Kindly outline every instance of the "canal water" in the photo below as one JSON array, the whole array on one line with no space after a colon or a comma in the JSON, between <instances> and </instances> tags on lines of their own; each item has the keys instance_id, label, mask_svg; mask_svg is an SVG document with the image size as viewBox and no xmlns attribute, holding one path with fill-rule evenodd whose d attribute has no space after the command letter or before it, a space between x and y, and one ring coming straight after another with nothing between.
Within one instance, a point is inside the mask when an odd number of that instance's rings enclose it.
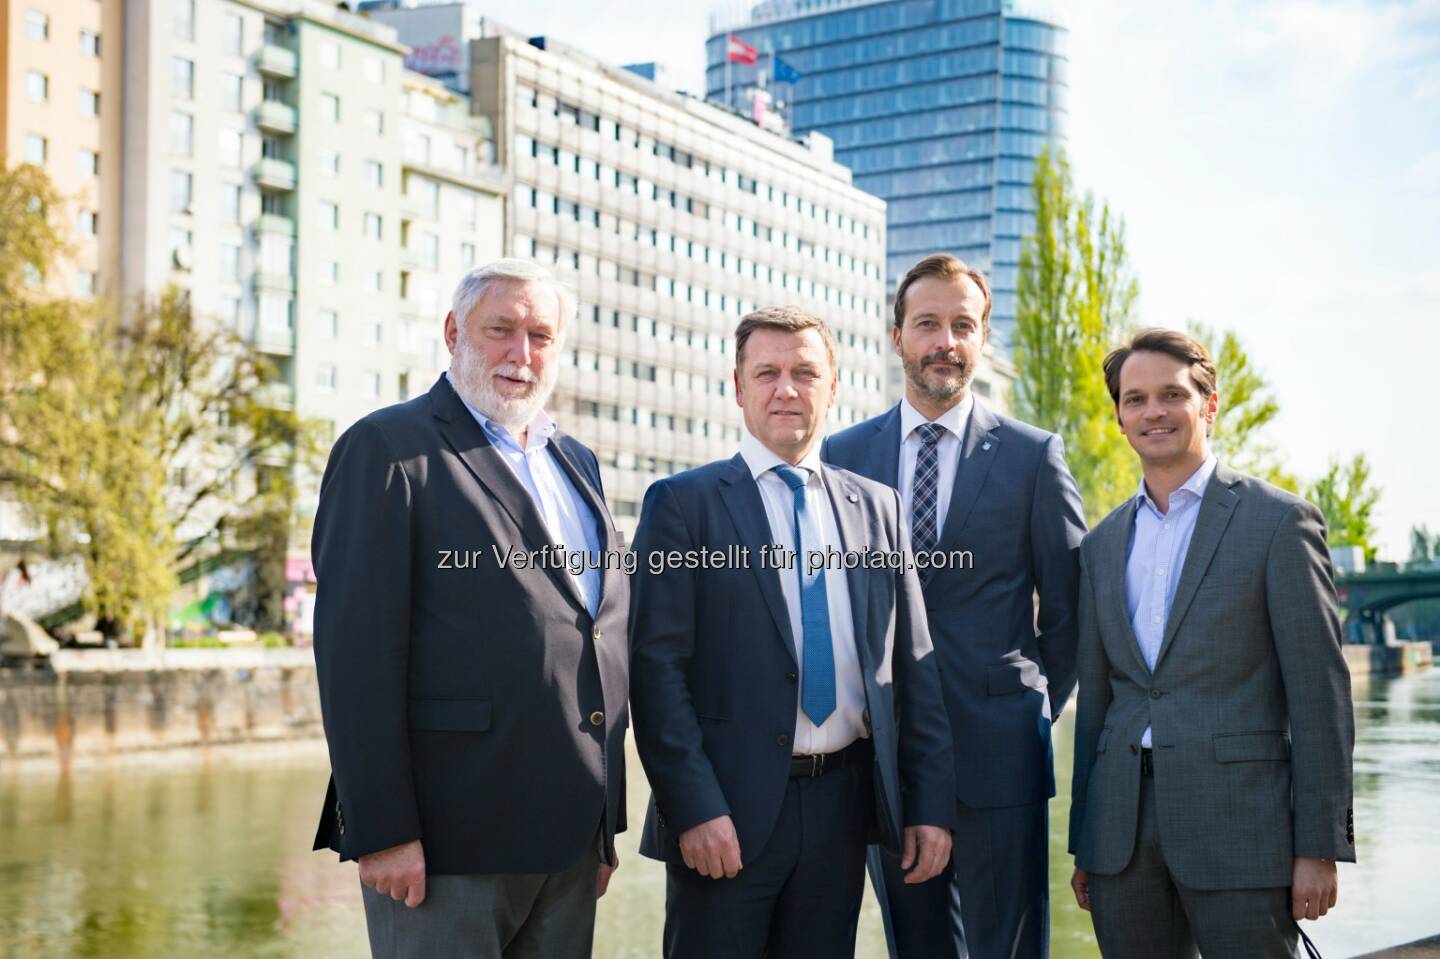
<instances>
[{"instance_id":1,"label":"canal water","mask_svg":"<svg viewBox=\"0 0 1440 959\"><path fill-rule=\"evenodd\" d=\"M0 957L181 957L309 959L367 956L356 868L308 850L327 772L318 750L297 758L256 762L215 757L208 765L80 771L67 778L32 775L0 777ZM1343 957L1440 933L1433 881L1440 870L1440 669L1425 675L1357 685L1356 826L1360 863L1341 866L1339 911L1307 929L1328 958ZM633 831L622 837L622 866L600 906L595 955L604 959L657 956L663 917L664 871L635 852L646 789L631 788ZM1065 959L1097 956L1087 915L1076 909L1068 889L1069 859L1064 853L1073 711L1058 726L1057 753L1061 795L1051 806L1053 957ZM858 956L883 957L883 937L873 900L866 896ZM632 755L631 775L644 782Z\"/></svg>"}]
</instances>

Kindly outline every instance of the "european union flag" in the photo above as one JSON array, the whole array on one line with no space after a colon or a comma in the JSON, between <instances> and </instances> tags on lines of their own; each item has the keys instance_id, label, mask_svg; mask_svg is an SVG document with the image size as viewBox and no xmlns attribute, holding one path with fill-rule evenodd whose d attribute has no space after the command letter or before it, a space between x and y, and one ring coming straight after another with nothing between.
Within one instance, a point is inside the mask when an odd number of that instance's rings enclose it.
<instances>
[{"instance_id":1,"label":"european union flag","mask_svg":"<svg viewBox=\"0 0 1440 959\"><path fill-rule=\"evenodd\" d=\"M803 74L778 57L773 57L773 75L775 82L788 83L797 83Z\"/></svg>"}]
</instances>

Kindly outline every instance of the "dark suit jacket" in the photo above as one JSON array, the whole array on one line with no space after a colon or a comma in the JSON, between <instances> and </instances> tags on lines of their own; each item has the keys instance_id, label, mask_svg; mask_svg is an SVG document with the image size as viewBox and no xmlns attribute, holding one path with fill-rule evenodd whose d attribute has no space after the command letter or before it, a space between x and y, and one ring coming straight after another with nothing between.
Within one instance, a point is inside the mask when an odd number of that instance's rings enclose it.
<instances>
[{"instance_id":1,"label":"dark suit jacket","mask_svg":"<svg viewBox=\"0 0 1440 959\"><path fill-rule=\"evenodd\" d=\"M926 608L952 729L959 801L971 807L1002 807L1042 801L1055 793L1050 728L1074 687L1079 543L1085 531L1082 505L1059 437L993 412L975 402L937 549L972 551L973 569L951 568L920 573ZM899 407L827 438L821 458L894 488L898 485L901 421Z\"/></svg>"},{"instance_id":2,"label":"dark suit jacket","mask_svg":"<svg viewBox=\"0 0 1440 959\"><path fill-rule=\"evenodd\" d=\"M633 705L638 749L653 791L640 852L679 864L678 834L704 821L729 814L738 833L743 862L750 862L764 847L774 827L787 784L799 691L795 643L777 569L760 567L759 549L773 542L759 488L740 455L655 482L647 492L635 544L640 566L632 584ZM857 645L875 754L876 837L897 847L904 825L954 826L949 735L914 571L856 569L847 573ZM907 538L894 492L842 471L825 468L822 476L836 515L844 551L907 549ZM709 570L649 569L650 558L671 550L692 551L743 546L750 548L750 565Z\"/></svg>"},{"instance_id":3,"label":"dark suit jacket","mask_svg":"<svg viewBox=\"0 0 1440 959\"><path fill-rule=\"evenodd\" d=\"M557 872L576 861L602 830L607 850L624 823L624 737L627 724L627 582L622 570L605 572L599 614L592 620L568 574L560 570L501 568L491 549L539 550L551 543L543 519L515 475L443 376L425 396L377 411L352 426L334 445L324 477L311 545L318 582L314 646L333 777L315 842L349 859L421 838L430 874ZM589 449L557 431L548 448L591 507L601 526L604 549L615 549L618 539L603 502L597 463Z\"/></svg>"},{"instance_id":4,"label":"dark suit jacket","mask_svg":"<svg viewBox=\"0 0 1440 959\"><path fill-rule=\"evenodd\" d=\"M1309 502L1219 464L1205 491L1153 674L1147 667L1131 627L1124 582L1136 508L1134 496L1113 512L1084 539L1081 608L1080 675L1069 848L1080 867L1101 875L1117 874L1129 863L1135 843L1140 772L1139 743L1146 724L1153 728L1156 807L1167 867L1183 885L1201 890L1289 886L1295 856L1355 860L1351 819L1353 723L1349 673L1341 653L1336 602L1322 516Z\"/></svg>"}]
</instances>

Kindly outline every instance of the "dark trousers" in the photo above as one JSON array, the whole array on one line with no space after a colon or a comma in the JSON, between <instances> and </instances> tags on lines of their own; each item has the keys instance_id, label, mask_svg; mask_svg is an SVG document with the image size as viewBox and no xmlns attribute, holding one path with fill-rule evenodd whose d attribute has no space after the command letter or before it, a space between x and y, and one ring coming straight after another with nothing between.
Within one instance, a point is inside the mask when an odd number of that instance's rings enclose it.
<instances>
[{"instance_id":1,"label":"dark trousers","mask_svg":"<svg viewBox=\"0 0 1440 959\"><path fill-rule=\"evenodd\" d=\"M664 954L671 959L835 959L854 955L857 923L863 890L866 831L871 820L872 764L863 761L811 778L790 780L774 830L764 848L732 879L709 879L682 864L668 864Z\"/></svg>"},{"instance_id":2,"label":"dark trousers","mask_svg":"<svg viewBox=\"0 0 1440 959\"><path fill-rule=\"evenodd\" d=\"M361 884L372 956L377 959L583 959L591 956L600 855L597 841L571 868L556 874L427 875L425 901L413 909Z\"/></svg>"},{"instance_id":3,"label":"dark trousers","mask_svg":"<svg viewBox=\"0 0 1440 959\"><path fill-rule=\"evenodd\" d=\"M1191 959L1201 953L1208 959L1288 959L1297 955L1298 928L1292 918L1289 889L1283 887L1210 891L1189 889L1174 879L1165 864L1156 817L1153 777L1142 778L1136 845L1130 864L1119 874L1108 876L1090 874L1089 885L1093 922L1101 952L1108 959Z\"/></svg>"},{"instance_id":4,"label":"dark trousers","mask_svg":"<svg viewBox=\"0 0 1440 959\"><path fill-rule=\"evenodd\" d=\"M925 884L905 885L899 858L872 845L867 862L880 907L892 959L1039 959L1047 955L1049 923L1048 906L1048 802L1042 802L1014 807L976 808L959 804L951 860L945 871Z\"/></svg>"}]
</instances>

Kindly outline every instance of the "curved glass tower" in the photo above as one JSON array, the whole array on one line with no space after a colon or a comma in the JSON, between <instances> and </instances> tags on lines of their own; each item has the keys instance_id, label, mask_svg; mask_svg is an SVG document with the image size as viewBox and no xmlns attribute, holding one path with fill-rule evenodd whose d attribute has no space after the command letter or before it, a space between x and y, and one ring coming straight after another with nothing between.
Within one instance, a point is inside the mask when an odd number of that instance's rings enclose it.
<instances>
[{"instance_id":1,"label":"curved glass tower","mask_svg":"<svg viewBox=\"0 0 1440 959\"><path fill-rule=\"evenodd\" d=\"M887 277L890 291L911 265L930 252L948 251L988 271L994 288L993 329L997 347L1006 354L1013 328L1020 239L1029 231L1031 162L1047 144L1064 139L1066 80L1063 28L1010 0L768 0L739 18L713 17L707 48L707 97L749 113L757 85L782 103L794 134L817 130L834 140L835 159L853 169L855 186L887 200ZM760 52L755 65L725 62L730 33Z\"/></svg>"}]
</instances>

